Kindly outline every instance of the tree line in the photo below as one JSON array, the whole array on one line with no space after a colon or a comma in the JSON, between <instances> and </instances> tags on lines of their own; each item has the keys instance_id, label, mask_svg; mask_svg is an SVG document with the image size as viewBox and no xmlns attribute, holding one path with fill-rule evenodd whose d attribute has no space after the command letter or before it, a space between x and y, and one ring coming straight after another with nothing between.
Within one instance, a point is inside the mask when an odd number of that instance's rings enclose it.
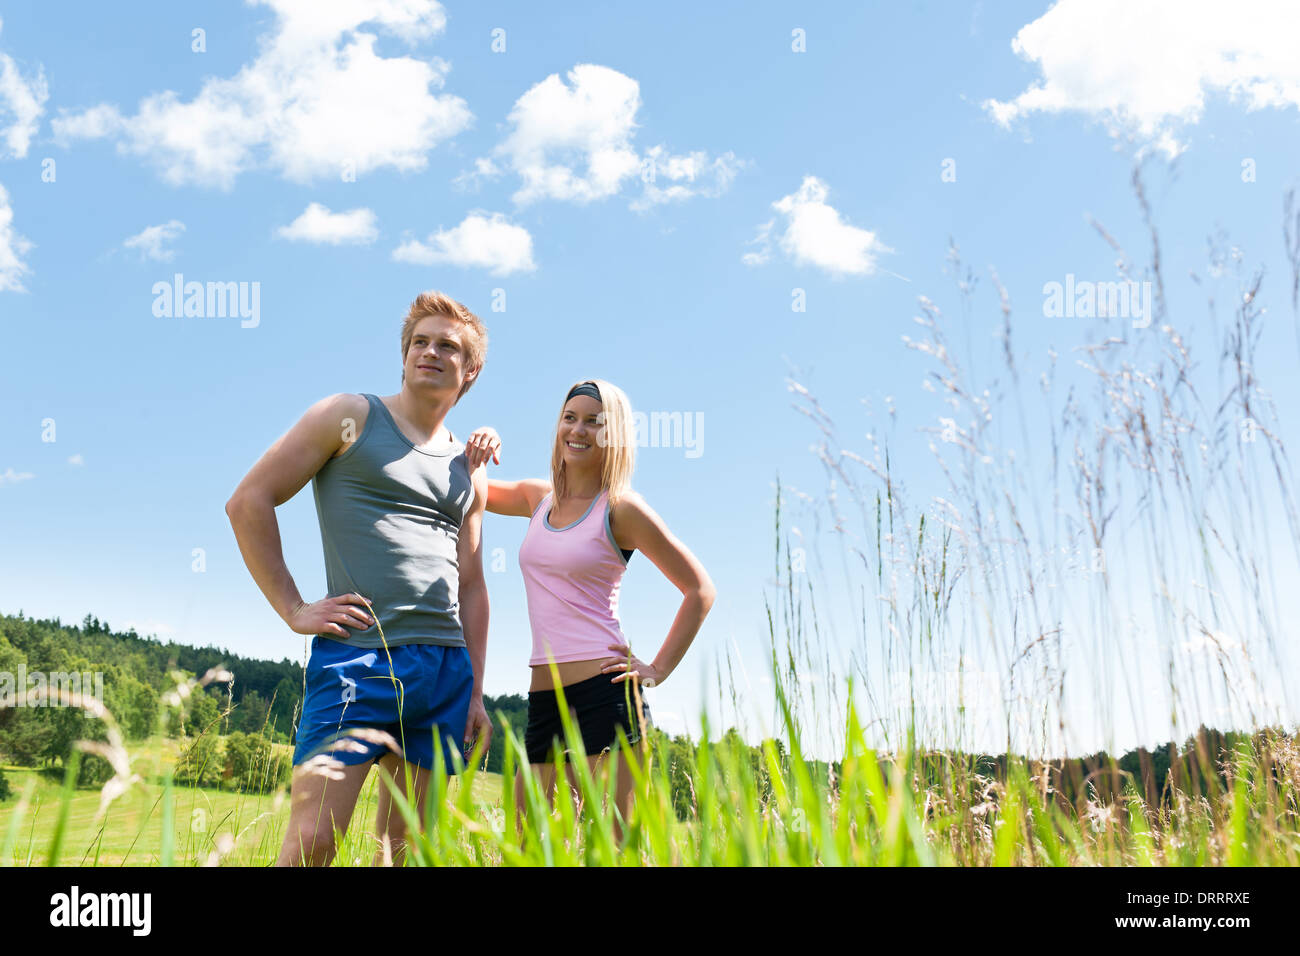
<instances>
[{"instance_id":1,"label":"tree line","mask_svg":"<svg viewBox=\"0 0 1300 956\"><path fill-rule=\"evenodd\" d=\"M25 674L29 685L51 684L51 674L103 674L103 704L114 717L128 743L159 733L185 741L174 774L179 783L264 791L288 778L288 746L294 742L294 725L301 708L303 677L302 664L286 658L277 662L245 657L215 646L198 647L142 636L133 629L115 631L95 615L87 615L79 625L66 625L59 619L33 619L20 613L0 616L0 692L26 693L16 682ZM0 763L61 770L73 753L77 739L105 740L103 723L73 706L0 707ZM502 737L502 714L521 735L526 717L526 699L517 694L484 698L500 742ZM195 688L174 706L166 706L166 696L217 667L229 671L234 680ZM78 784L96 785L111 777L111 769L101 757L81 756ZM493 746L485 767L494 773L502 771L504 746ZM0 773L0 800L10 793ZM79 690L89 696L90 686Z\"/></svg>"},{"instance_id":2,"label":"tree line","mask_svg":"<svg viewBox=\"0 0 1300 956\"><path fill-rule=\"evenodd\" d=\"M184 741L174 774L177 782L263 792L287 782L294 723L301 707L303 668L287 657L277 662L243 657L214 646L196 647L114 630L90 614L77 626L25 617L20 610L17 616L0 615L0 692L20 674L103 673L103 704L115 717L127 741L139 741L159 732ZM1278 729L1239 734L1202 727L1182 743L1170 742L1154 749L1136 748L1117 758L1102 751L1079 758L1024 761L1045 792L1077 810L1090 801L1108 803L1133 790L1151 806L1168 803L1174 790L1207 797L1228 784L1234 754L1242 747L1259 747L1284 734ZM105 740L103 723L74 706L0 707L0 762L59 770L66 765L78 739ZM1005 781L1011 756L938 752L913 754L907 763L915 789L961 789L975 775ZM699 742L653 730L649 742L670 775L677 812L684 819L691 815ZM505 723L522 738L528 707L522 694L484 697L496 733L484 769L498 774L504 769ZM762 800L770 797L769 768L761 747L746 744L733 728L716 743L751 767ZM234 680L195 688L175 706L167 705L167 695L217 666L229 671ZM95 785L112 775L106 760L87 754L79 762L79 784ZM839 763L813 762L813 779L827 781L839 775ZM774 741L782 766L789 763L783 743ZM889 780L888 757L882 755L882 775ZM0 800L9 791L0 773Z\"/></svg>"}]
</instances>

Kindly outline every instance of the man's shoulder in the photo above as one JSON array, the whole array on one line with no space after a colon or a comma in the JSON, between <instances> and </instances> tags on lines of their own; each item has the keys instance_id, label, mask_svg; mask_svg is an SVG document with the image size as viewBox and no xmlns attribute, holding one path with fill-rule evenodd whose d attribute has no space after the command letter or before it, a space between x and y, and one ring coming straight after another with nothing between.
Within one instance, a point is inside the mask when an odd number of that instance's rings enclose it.
<instances>
[{"instance_id":1,"label":"man's shoulder","mask_svg":"<svg viewBox=\"0 0 1300 956\"><path fill-rule=\"evenodd\" d=\"M307 414L312 416L323 417L332 417L336 415L364 415L368 412L370 405L369 401L365 395L356 393L335 393L321 399L312 405Z\"/></svg>"},{"instance_id":2,"label":"man's shoulder","mask_svg":"<svg viewBox=\"0 0 1300 956\"><path fill-rule=\"evenodd\" d=\"M360 436L368 419L370 403L365 395L354 393L336 393L320 400L312 406L304 417L311 420L314 430L318 430L321 435L337 436L338 442L331 457L342 455Z\"/></svg>"},{"instance_id":3,"label":"man's shoulder","mask_svg":"<svg viewBox=\"0 0 1300 956\"><path fill-rule=\"evenodd\" d=\"M324 401L331 403L340 410L364 413L369 410L370 402L366 395L359 393L353 393L343 392L329 396Z\"/></svg>"}]
</instances>

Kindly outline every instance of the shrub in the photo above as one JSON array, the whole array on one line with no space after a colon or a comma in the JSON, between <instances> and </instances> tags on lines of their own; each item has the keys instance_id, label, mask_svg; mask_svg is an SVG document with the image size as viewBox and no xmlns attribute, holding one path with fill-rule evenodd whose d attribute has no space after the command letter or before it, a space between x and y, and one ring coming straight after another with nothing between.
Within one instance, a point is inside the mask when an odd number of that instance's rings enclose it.
<instances>
[{"instance_id":1,"label":"shrub","mask_svg":"<svg viewBox=\"0 0 1300 956\"><path fill-rule=\"evenodd\" d=\"M246 793L259 793L271 791L287 780L289 773L288 756L277 756L270 740L257 734L234 732L226 738L224 778L232 788Z\"/></svg>"},{"instance_id":2,"label":"shrub","mask_svg":"<svg viewBox=\"0 0 1300 956\"><path fill-rule=\"evenodd\" d=\"M203 787L219 787L224 767L219 739L213 734L203 734L192 739L178 761L175 770L175 780L179 783Z\"/></svg>"}]
</instances>

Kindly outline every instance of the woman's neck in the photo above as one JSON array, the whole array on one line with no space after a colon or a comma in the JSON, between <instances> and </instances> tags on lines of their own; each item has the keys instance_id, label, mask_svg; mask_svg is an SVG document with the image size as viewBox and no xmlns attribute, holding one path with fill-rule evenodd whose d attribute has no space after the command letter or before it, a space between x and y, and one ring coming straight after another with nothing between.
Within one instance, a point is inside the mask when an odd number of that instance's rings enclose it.
<instances>
[{"instance_id":1,"label":"woman's neck","mask_svg":"<svg viewBox=\"0 0 1300 956\"><path fill-rule=\"evenodd\" d=\"M585 499L595 497L602 489L599 473L587 471L574 471L566 473L564 496L568 497Z\"/></svg>"}]
</instances>

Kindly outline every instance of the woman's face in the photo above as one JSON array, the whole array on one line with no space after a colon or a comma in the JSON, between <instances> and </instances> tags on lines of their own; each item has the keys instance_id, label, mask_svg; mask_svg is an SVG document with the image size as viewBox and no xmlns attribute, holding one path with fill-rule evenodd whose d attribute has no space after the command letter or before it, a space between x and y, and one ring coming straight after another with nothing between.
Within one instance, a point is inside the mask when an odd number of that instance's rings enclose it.
<instances>
[{"instance_id":1,"label":"woman's face","mask_svg":"<svg viewBox=\"0 0 1300 956\"><path fill-rule=\"evenodd\" d=\"M602 404L597 400L587 395L576 395L567 402L562 413L557 438L561 445L562 460L569 466L584 469L599 468L602 463L605 450L601 441L604 429L603 423L597 419L602 413Z\"/></svg>"}]
</instances>

